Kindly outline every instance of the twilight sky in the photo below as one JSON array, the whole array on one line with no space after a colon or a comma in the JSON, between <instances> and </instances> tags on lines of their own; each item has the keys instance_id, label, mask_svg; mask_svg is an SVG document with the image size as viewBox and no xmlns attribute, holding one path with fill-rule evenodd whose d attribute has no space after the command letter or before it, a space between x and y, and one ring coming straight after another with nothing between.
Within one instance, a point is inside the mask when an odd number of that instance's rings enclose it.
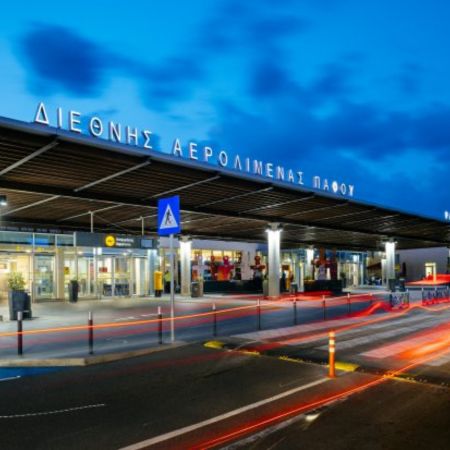
<instances>
[{"instance_id":1,"label":"twilight sky","mask_svg":"<svg viewBox=\"0 0 450 450\"><path fill-rule=\"evenodd\" d=\"M450 2L442 0L250 0L160 0L117 2L107 0L67 2L43 0L39 2L7 2L2 7L0 34L0 115L27 121L32 120L38 102L42 100L50 110L57 106L151 130L158 135L160 151L170 152L174 137L211 144L214 148L287 166L305 173L305 185L310 186L312 174L355 184L355 198L443 219L445 210L450 210L450 22Z\"/></svg>"}]
</instances>

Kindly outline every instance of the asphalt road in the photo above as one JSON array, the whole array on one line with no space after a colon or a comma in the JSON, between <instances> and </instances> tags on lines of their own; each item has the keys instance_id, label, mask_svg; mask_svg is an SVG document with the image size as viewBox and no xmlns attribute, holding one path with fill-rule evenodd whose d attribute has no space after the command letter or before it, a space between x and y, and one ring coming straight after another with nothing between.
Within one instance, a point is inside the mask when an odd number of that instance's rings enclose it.
<instances>
[{"instance_id":1,"label":"asphalt road","mask_svg":"<svg viewBox=\"0 0 450 450\"><path fill-rule=\"evenodd\" d=\"M323 335L311 338L309 327L308 345L303 342L278 347L279 352L258 355L203 347L202 343L193 343L146 356L102 365L53 371L11 370L2 369L0 384L0 450L57 449L119 449L135 444L133 448L170 449L219 448L233 443L243 448L350 448L375 449L420 448L427 441L431 449L439 449L448 442L449 404L449 387L428 383L407 383L371 373L339 371L336 379L328 379L326 366L279 359L280 354L287 349L295 353L309 350L322 354ZM367 352L389 370L421 359L414 353L405 355L405 350L426 349L429 360L414 367L418 380L422 375L432 380L450 379L450 368L448 348L448 311L444 309L437 312L408 313L343 331L337 346L338 355L361 363L368 360ZM296 416L297 422L268 436L261 436L260 432ZM304 334L293 328L294 335L301 339ZM253 436L253 442L241 441L248 436ZM439 358L433 360L434 352L439 352ZM308 412L308 420L301 415Z\"/></svg>"},{"instance_id":2,"label":"asphalt road","mask_svg":"<svg viewBox=\"0 0 450 450\"><path fill-rule=\"evenodd\" d=\"M146 357L98 366L65 370L38 376L25 377L0 383L0 437L2 450L17 449L114 449L202 421L296 387L324 378L324 369L318 366L290 364L271 358L257 357L208 349L197 343ZM202 436L201 432L178 443L174 448L188 448L192 441ZM169 448L164 442L161 448Z\"/></svg>"},{"instance_id":3,"label":"asphalt road","mask_svg":"<svg viewBox=\"0 0 450 450\"><path fill-rule=\"evenodd\" d=\"M383 450L387 449L392 450L448 450L450 443L450 393L449 389L435 386L394 381L390 381L371 389L354 395L332 405L312 413L299 416L290 425L266 434L261 433L230 447L235 449L260 450L276 450L299 449L320 450L324 449L343 450Z\"/></svg>"}]
</instances>

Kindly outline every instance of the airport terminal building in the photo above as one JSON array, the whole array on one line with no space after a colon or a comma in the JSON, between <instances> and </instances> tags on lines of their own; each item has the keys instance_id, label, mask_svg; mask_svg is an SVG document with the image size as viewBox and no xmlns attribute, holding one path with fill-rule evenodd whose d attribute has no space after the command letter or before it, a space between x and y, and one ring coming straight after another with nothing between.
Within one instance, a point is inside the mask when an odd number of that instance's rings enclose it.
<instances>
[{"instance_id":1,"label":"airport terminal building","mask_svg":"<svg viewBox=\"0 0 450 450\"><path fill-rule=\"evenodd\" d=\"M399 251L417 249L440 248L439 271L448 270L450 238L450 223L353 200L355 187L337 180L330 180L270 162L228 155L225 151L174 140L172 155L151 149L151 132L90 119L86 128L82 131L80 114L73 111L67 112L67 127L62 124L63 111L56 111L54 124L44 105L40 104L33 123L28 123L0 117L0 302L8 296L8 281L12 273L21 273L33 301L67 300L69 280L78 280L80 298L103 298L152 295L154 271L164 271L168 266L168 241L157 236L157 199L175 195L180 196L182 234L176 239L177 255L176 279L183 295L189 295L191 280L202 279L208 292L253 292L261 288L259 279L267 278L268 294L274 297L294 283L300 290L329 285L354 286L370 283L386 283L402 274L405 268L399 258Z\"/></svg>"}]
</instances>

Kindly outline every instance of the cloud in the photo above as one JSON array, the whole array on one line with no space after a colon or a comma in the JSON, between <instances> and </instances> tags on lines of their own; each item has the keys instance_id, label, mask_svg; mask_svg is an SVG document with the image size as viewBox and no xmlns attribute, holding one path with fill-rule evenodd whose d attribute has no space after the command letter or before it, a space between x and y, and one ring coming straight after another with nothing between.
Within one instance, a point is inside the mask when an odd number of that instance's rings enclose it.
<instances>
[{"instance_id":1,"label":"cloud","mask_svg":"<svg viewBox=\"0 0 450 450\"><path fill-rule=\"evenodd\" d=\"M424 71L420 65L416 63L407 63L402 65L397 75L394 75L394 81L397 86L399 91L406 95L411 96L416 95L420 93L422 87L421 78L423 77Z\"/></svg>"},{"instance_id":2,"label":"cloud","mask_svg":"<svg viewBox=\"0 0 450 450\"><path fill-rule=\"evenodd\" d=\"M31 85L33 90L40 89L44 86L47 92L65 91L71 94L82 96L89 96L98 95L102 89L105 70L111 67L111 57L97 45L63 27L54 25L37 25L21 38L20 46L26 62L31 72Z\"/></svg>"},{"instance_id":3,"label":"cloud","mask_svg":"<svg viewBox=\"0 0 450 450\"><path fill-rule=\"evenodd\" d=\"M188 56L167 58L156 64L146 64L105 49L68 28L53 25L39 24L23 35L20 44L20 55L27 67L31 92L53 94L62 92L80 97L95 97L100 95L113 75L122 75L134 79L140 87L143 94L144 103L153 110L164 110L168 103L177 102L190 95L191 89L203 78L204 72L198 59Z\"/></svg>"}]
</instances>

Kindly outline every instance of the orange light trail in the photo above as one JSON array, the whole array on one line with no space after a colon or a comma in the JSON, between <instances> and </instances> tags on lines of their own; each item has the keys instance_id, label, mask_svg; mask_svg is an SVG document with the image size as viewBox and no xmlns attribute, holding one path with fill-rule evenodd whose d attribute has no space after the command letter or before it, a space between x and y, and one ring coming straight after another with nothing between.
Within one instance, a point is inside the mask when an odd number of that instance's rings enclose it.
<instances>
[{"instance_id":1,"label":"orange light trail","mask_svg":"<svg viewBox=\"0 0 450 450\"><path fill-rule=\"evenodd\" d=\"M375 317L365 321L353 324L339 326L333 325L333 321L343 319L340 317L335 319L329 320L329 326L322 331L310 333L305 335L269 342L250 347L258 351L265 351L274 349L286 345L297 343L299 344L305 341L313 340L318 340L322 338L327 338L328 332L332 329L337 333L359 328L376 323L392 319L407 314L413 310L420 309L435 313L450 309L450 305L441 306L432 308L418 304L417 305L413 305L406 309L392 311L388 308L391 314L384 316ZM352 317L359 317L368 315L379 309L387 310L385 305L380 303L376 303L367 310Z\"/></svg>"},{"instance_id":2,"label":"orange light trail","mask_svg":"<svg viewBox=\"0 0 450 450\"><path fill-rule=\"evenodd\" d=\"M207 317L212 317L213 314L222 315L239 311L255 309L255 305L248 305L229 308L227 308L214 311L209 311L200 313L190 314L182 316L175 316L174 321L179 321L196 318ZM120 328L140 325L153 324L157 324L160 319L147 319L142 320L123 322L111 322L93 325L91 329L98 330L108 328ZM73 326L49 328L44 329L26 330L21 332L22 335L28 335L63 332L80 331L87 330L91 327L88 325L73 325ZM267 312L272 307L276 309L278 301L265 301L261 303L261 308ZM0 333L0 337L7 337L16 336L20 333L14 332L8 332ZM170 317L165 317L160 320L164 323L172 320ZM340 297L328 298L327 301L339 300ZM337 302L336 303L330 306L336 306Z\"/></svg>"}]
</instances>

